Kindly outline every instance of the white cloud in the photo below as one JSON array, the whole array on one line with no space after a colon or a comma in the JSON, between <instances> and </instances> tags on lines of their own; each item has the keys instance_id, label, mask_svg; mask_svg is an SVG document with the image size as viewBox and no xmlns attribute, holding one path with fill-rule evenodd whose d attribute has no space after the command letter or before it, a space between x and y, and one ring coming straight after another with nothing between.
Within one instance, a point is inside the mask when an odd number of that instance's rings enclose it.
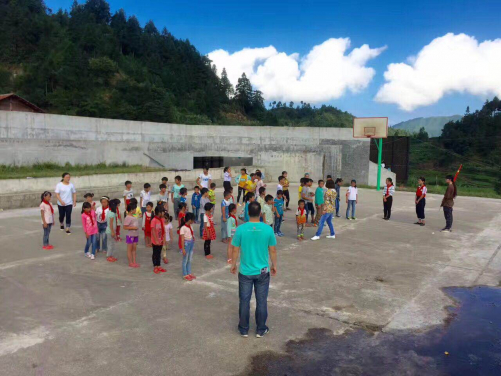
<instances>
[{"instance_id":1,"label":"white cloud","mask_svg":"<svg viewBox=\"0 0 501 376\"><path fill-rule=\"evenodd\" d=\"M435 103L445 95L455 92L462 93L467 93L480 96L501 95L501 39L479 43L475 38L464 34L455 35L451 33L435 39L421 50L418 55L408 59L408 63L394 63L389 65L384 75L387 82L379 90L375 98L377 102L394 103L404 110L411 111L418 107Z\"/></svg>"},{"instance_id":2,"label":"white cloud","mask_svg":"<svg viewBox=\"0 0 501 376\"><path fill-rule=\"evenodd\" d=\"M375 74L375 69L365 66L368 61L376 57L384 51L386 47L371 49L367 44L346 53L350 46L350 38L331 38L313 48L307 55L302 58L296 53L288 55L278 51L272 46L261 48L246 48L231 54L224 50L217 50L207 54L217 67L219 75L225 67L231 83L235 85L240 76L245 73L255 88L262 91L266 100L319 102L323 102L338 98L345 94L348 90L354 93L360 92L368 86Z\"/></svg>"}]
</instances>

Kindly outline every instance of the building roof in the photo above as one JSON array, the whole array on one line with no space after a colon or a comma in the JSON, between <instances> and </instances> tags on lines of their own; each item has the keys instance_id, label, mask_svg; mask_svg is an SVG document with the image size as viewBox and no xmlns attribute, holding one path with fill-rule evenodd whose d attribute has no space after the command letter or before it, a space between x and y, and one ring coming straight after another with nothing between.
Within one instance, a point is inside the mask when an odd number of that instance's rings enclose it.
<instances>
[{"instance_id":1,"label":"building roof","mask_svg":"<svg viewBox=\"0 0 501 376\"><path fill-rule=\"evenodd\" d=\"M10 93L6 94L0 94L0 101L2 101L9 98L17 99L18 100L35 111L35 112L44 113L44 111L42 109L23 98L13 93Z\"/></svg>"}]
</instances>

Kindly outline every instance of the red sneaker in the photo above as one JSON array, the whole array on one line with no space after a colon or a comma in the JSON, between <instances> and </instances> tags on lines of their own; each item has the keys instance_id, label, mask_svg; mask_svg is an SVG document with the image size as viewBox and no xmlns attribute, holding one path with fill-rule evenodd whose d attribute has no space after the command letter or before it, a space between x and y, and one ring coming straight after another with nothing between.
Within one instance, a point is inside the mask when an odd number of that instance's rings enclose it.
<instances>
[{"instance_id":1,"label":"red sneaker","mask_svg":"<svg viewBox=\"0 0 501 376\"><path fill-rule=\"evenodd\" d=\"M196 276L192 274L189 275L193 280L196 279Z\"/></svg>"},{"instance_id":2,"label":"red sneaker","mask_svg":"<svg viewBox=\"0 0 501 376\"><path fill-rule=\"evenodd\" d=\"M164 264L168 264L169 262L167 258L164 258L163 260Z\"/></svg>"},{"instance_id":3,"label":"red sneaker","mask_svg":"<svg viewBox=\"0 0 501 376\"><path fill-rule=\"evenodd\" d=\"M109 258L108 256L106 260L109 262L114 262L114 261L111 256Z\"/></svg>"},{"instance_id":4,"label":"red sneaker","mask_svg":"<svg viewBox=\"0 0 501 376\"><path fill-rule=\"evenodd\" d=\"M54 249L54 246L49 244L47 247L47 249L52 250L50 249Z\"/></svg>"},{"instance_id":5,"label":"red sneaker","mask_svg":"<svg viewBox=\"0 0 501 376\"><path fill-rule=\"evenodd\" d=\"M159 271L164 273L168 271L167 270L161 267L158 267L158 269Z\"/></svg>"},{"instance_id":6,"label":"red sneaker","mask_svg":"<svg viewBox=\"0 0 501 376\"><path fill-rule=\"evenodd\" d=\"M135 264L131 263L129 265L130 268L135 268Z\"/></svg>"},{"instance_id":7,"label":"red sneaker","mask_svg":"<svg viewBox=\"0 0 501 376\"><path fill-rule=\"evenodd\" d=\"M187 275L183 277L184 279L188 281L192 281L194 279L189 275Z\"/></svg>"},{"instance_id":8,"label":"red sneaker","mask_svg":"<svg viewBox=\"0 0 501 376\"><path fill-rule=\"evenodd\" d=\"M155 274L159 274L161 272L158 267L155 267L153 271Z\"/></svg>"},{"instance_id":9,"label":"red sneaker","mask_svg":"<svg viewBox=\"0 0 501 376\"><path fill-rule=\"evenodd\" d=\"M118 259L114 257L111 257L112 261L112 262L116 262Z\"/></svg>"},{"instance_id":10,"label":"red sneaker","mask_svg":"<svg viewBox=\"0 0 501 376\"><path fill-rule=\"evenodd\" d=\"M44 246L42 247L44 250L48 250L51 249L47 247L49 246Z\"/></svg>"},{"instance_id":11,"label":"red sneaker","mask_svg":"<svg viewBox=\"0 0 501 376\"><path fill-rule=\"evenodd\" d=\"M213 259L214 257L215 256L208 254L210 255L205 256L207 260L208 259Z\"/></svg>"},{"instance_id":12,"label":"red sneaker","mask_svg":"<svg viewBox=\"0 0 501 376\"><path fill-rule=\"evenodd\" d=\"M134 268L138 268L141 266L139 264L135 263L133 265Z\"/></svg>"}]
</instances>

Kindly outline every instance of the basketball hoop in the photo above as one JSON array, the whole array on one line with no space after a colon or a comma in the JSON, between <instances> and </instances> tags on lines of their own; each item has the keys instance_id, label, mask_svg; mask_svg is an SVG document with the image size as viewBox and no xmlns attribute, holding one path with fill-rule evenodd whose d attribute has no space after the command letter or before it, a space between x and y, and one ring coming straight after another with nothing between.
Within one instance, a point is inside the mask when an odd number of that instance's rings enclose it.
<instances>
[{"instance_id":1,"label":"basketball hoop","mask_svg":"<svg viewBox=\"0 0 501 376\"><path fill-rule=\"evenodd\" d=\"M354 118L353 125L353 137L356 138L376 138L374 139L387 138L388 136L388 117L371 117L369 118Z\"/></svg>"},{"instance_id":2,"label":"basketball hoop","mask_svg":"<svg viewBox=\"0 0 501 376\"><path fill-rule=\"evenodd\" d=\"M364 136L370 138L374 137L376 134L376 127L364 127Z\"/></svg>"}]
</instances>

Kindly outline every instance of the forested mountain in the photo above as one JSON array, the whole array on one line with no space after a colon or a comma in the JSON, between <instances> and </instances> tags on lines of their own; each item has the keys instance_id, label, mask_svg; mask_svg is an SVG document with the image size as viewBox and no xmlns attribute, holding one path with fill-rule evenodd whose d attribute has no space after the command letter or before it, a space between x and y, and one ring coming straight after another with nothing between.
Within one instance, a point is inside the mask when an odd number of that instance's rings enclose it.
<instances>
[{"instance_id":1,"label":"forested mountain","mask_svg":"<svg viewBox=\"0 0 501 376\"><path fill-rule=\"evenodd\" d=\"M315 108L304 102L299 105L275 103L266 108L262 93L254 89L244 73L236 86L232 87L224 71L218 78L217 69L206 56L201 55L189 41L177 39L164 26L160 32L151 20L143 28L135 16L128 16L122 8L111 15L109 4L103 0L89 0L82 4L74 1L70 11L52 11L40 0L0 0L0 93L15 92L50 113L135 120L143 120L192 124L234 124L347 127L351 126L352 115L330 106Z\"/></svg>"},{"instance_id":2,"label":"forested mountain","mask_svg":"<svg viewBox=\"0 0 501 376\"><path fill-rule=\"evenodd\" d=\"M395 130L400 129L408 132L412 134L413 133L419 132L423 127L430 137L437 137L441 135L443 127L445 124L451 121L456 121L461 119L461 115L454 115L452 116L447 116L423 117L412 119L393 125L391 128Z\"/></svg>"}]
</instances>

